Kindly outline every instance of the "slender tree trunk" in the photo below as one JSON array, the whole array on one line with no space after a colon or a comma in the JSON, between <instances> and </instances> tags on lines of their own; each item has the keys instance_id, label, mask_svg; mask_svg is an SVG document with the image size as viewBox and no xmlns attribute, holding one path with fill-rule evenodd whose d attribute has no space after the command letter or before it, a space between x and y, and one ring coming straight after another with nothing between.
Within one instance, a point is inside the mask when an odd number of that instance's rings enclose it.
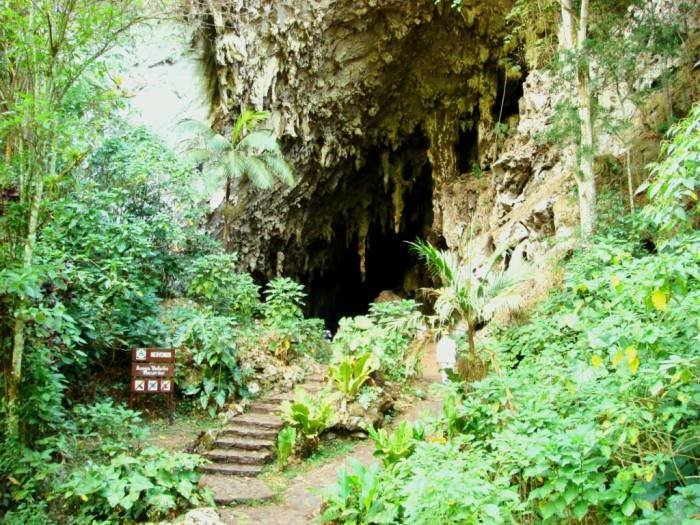
<instances>
[{"instance_id":1,"label":"slender tree trunk","mask_svg":"<svg viewBox=\"0 0 700 525\"><path fill-rule=\"evenodd\" d=\"M471 320L467 320L468 330L468 346L470 355L476 364L477 358L475 347L474 332L474 324Z\"/></svg>"},{"instance_id":2,"label":"slender tree trunk","mask_svg":"<svg viewBox=\"0 0 700 525\"><path fill-rule=\"evenodd\" d=\"M575 28L572 0L561 0L564 43L567 49L577 52L576 65L577 102L580 124L581 141L578 147L578 172L576 177L579 193L580 220L582 236L587 239L595 230L597 217L596 210L597 197L596 190L594 164L595 142L592 111L592 98L589 85L590 69L588 64L582 57L588 29L589 0L582 0L580 14L578 35Z\"/></svg>"},{"instance_id":3,"label":"slender tree trunk","mask_svg":"<svg viewBox=\"0 0 700 525\"><path fill-rule=\"evenodd\" d=\"M226 184L226 188L223 211L223 222L224 220L223 228L224 246L227 251L229 248L230 237L229 222L229 205L231 189L231 177L227 175Z\"/></svg>"},{"instance_id":4,"label":"slender tree trunk","mask_svg":"<svg viewBox=\"0 0 700 525\"><path fill-rule=\"evenodd\" d=\"M19 441L20 435L19 408L21 400L22 365L25 347L26 322L21 311L25 305L22 304L14 323L13 334L12 364L8 396L8 426L9 436ZM30 215L27 236L25 240L23 266L26 270L31 269L36 242L38 219L39 212L43 196L44 179L43 174L38 174L30 211ZM55 167L55 152L51 164Z\"/></svg>"},{"instance_id":5,"label":"slender tree trunk","mask_svg":"<svg viewBox=\"0 0 700 525\"><path fill-rule=\"evenodd\" d=\"M630 146L628 146L625 152L626 160L625 158L627 176L627 180L630 211L635 211L634 194L635 189L634 186L634 180L632 171L631 160L631 155Z\"/></svg>"},{"instance_id":6,"label":"slender tree trunk","mask_svg":"<svg viewBox=\"0 0 700 525\"><path fill-rule=\"evenodd\" d=\"M22 301L14 323L11 371L8 394L8 434L10 438L19 442L21 441L19 411L21 400L22 367L25 349L26 321L23 316L23 311L28 305L27 301ZM38 169L35 174L34 190L31 200L27 233L24 245L23 266L25 270L30 270L33 263L37 235L39 214L43 198L44 184L44 176L43 169ZM56 171L56 153L55 130L51 129L49 136L49 153L48 178L54 178Z\"/></svg>"}]
</instances>

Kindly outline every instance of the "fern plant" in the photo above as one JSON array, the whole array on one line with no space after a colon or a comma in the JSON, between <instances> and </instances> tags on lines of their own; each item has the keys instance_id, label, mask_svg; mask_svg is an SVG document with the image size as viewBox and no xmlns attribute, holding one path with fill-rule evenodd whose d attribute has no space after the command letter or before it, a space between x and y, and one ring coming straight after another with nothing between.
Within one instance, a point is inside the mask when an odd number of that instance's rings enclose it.
<instances>
[{"instance_id":1,"label":"fern plant","mask_svg":"<svg viewBox=\"0 0 700 525\"><path fill-rule=\"evenodd\" d=\"M497 313L516 310L522 302L522 297L514 291L515 286L525 279L528 273L527 268L517 272L507 272L498 270L497 265L503 252L497 250L481 267L472 254L461 258L457 252L450 250L440 250L426 242L418 240L409 244L414 252L424 261L433 277L441 283L442 287L427 290L437 297L434 306L438 319L443 323L458 321L466 321L468 329L468 344L471 357L476 360L474 333L477 325L489 320ZM466 253L473 254L470 241Z\"/></svg>"},{"instance_id":2,"label":"fern plant","mask_svg":"<svg viewBox=\"0 0 700 525\"><path fill-rule=\"evenodd\" d=\"M191 119L185 119L181 123L185 129L192 132L194 136L187 141L187 153L190 160L202 167L202 197L210 195L218 188L224 187L224 241L228 242L229 208L232 180L239 179L261 189L270 189L280 182L292 187L296 181L292 169L285 159L279 143L271 130L260 129L260 125L269 118L270 112L244 109L235 122L229 139L212 130L207 124Z\"/></svg>"},{"instance_id":3,"label":"fern plant","mask_svg":"<svg viewBox=\"0 0 700 525\"><path fill-rule=\"evenodd\" d=\"M328 369L328 376L336 389L344 395L346 399L352 399L356 397L362 387L374 371L378 369L378 364L376 359L370 352L356 357L348 355L343 356L337 364L331 365Z\"/></svg>"}]
</instances>

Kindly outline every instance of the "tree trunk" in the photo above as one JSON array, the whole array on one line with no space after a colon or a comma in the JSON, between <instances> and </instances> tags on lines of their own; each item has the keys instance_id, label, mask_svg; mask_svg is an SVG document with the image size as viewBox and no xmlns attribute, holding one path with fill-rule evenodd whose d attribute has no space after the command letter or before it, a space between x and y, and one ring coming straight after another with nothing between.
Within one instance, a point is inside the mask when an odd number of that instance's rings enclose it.
<instances>
[{"instance_id":1,"label":"tree trunk","mask_svg":"<svg viewBox=\"0 0 700 525\"><path fill-rule=\"evenodd\" d=\"M22 364L25 346L26 320L22 317L25 304L21 304L19 314L15 319L13 331L12 365L8 395L8 434L10 438L20 441L20 432L19 409L21 397ZM35 191L32 200L27 234L24 249L23 267L27 270L31 268L35 248L38 222L38 217L43 195L43 174L39 173L37 178ZM55 151L51 159L52 174L55 170Z\"/></svg>"},{"instance_id":2,"label":"tree trunk","mask_svg":"<svg viewBox=\"0 0 700 525\"><path fill-rule=\"evenodd\" d=\"M14 321L11 372L8 394L8 437L21 443L19 412L21 398L22 366L25 348L26 322L23 316L23 311L29 302L24 300L20 302L19 313ZM27 271L31 269L36 243L39 214L43 198L44 184L44 171L41 165L39 169L35 169L35 186L31 201L27 234L24 245L23 268ZM49 161L47 174L50 179L54 179L56 172L56 156L57 158L55 128L53 126L49 132L48 148Z\"/></svg>"},{"instance_id":3,"label":"tree trunk","mask_svg":"<svg viewBox=\"0 0 700 525\"><path fill-rule=\"evenodd\" d=\"M477 358L475 349L474 332L474 324L471 320L467 320L468 330L468 347L470 355L476 364Z\"/></svg>"},{"instance_id":4,"label":"tree trunk","mask_svg":"<svg viewBox=\"0 0 700 525\"><path fill-rule=\"evenodd\" d=\"M626 159L625 161L626 165L629 200L630 211L634 212L635 209L634 196L635 191L633 173L632 174L631 157L630 146L627 146L625 153Z\"/></svg>"},{"instance_id":5,"label":"tree trunk","mask_svg":"<svg viewBox=\"0 0 700 525\"><path fill-rule=\"evenodd\" d=\"M228 252L230 239L229 220L229 205L231 189L231 177L227 175L226 184L226 189L223 210L223 235L224 247Z\"/></svg>"},{"instance_id":6,"label":"tree trunk","mask_svg":"<svg viewBox=\"0 0 700 525\"><path fill-rule=\"evenodd\" d=\"M590 74L588 62L581 59L587 37L589 6L589 0L582 0L580 14L578 34L575 29L572 0L561 0L562 14L562 25L564 36L564 44L567 49L577 52L576 63L577 104L580 123L581 142L578 146L578 173L576 177L579 195L581 233L584 239L590 237L595 231L597 217L596 212L596 206L597 198L596 193L594 163L595 143L592 110L592 99L589 83Z\"/></svg>"}]
</instances>

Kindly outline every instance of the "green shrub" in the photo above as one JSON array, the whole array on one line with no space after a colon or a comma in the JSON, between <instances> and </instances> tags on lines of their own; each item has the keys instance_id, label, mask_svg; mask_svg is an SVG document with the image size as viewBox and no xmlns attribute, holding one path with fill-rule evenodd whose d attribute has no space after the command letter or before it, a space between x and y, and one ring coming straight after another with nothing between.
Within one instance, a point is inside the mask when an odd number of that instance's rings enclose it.
<instances>
[{"instance_id":1,"label":"green shrub","mask_svg":"<svg viewBox=\"0 0 700 525\"><path fill-rule=\"evenodd\" d=\"M289 458L293 453L297 437L296 428L287 426L281 430L278 435L277 446L277 458L278 464L282 466L287 464Z\"/></svg>"},{"instance_id":2,"label":"green shrub","mask_svg":"<svg viewBox=\"0 0 700 525\"><path fill-rule=\"evenodd\" d=\"M3 523L6 525L53 525L59 523L50 517L48 510L47 502L41 501L39 502L25 502L21 504L15 509L5 514Z\"/></svg>"},{"instance_id":3,"label":"green shrub","mask_svg":"<svg viewBox=\"0 0 700 525\"><path fill-rule=\"evenodd\" d=\"M379 484L379 467L376 463L366 467L354 458L350 458L348 462L350 469L342 468L339 473L336 485L326 490L324 494L324 510L321 517L322 522L352 524L393 523L393 514L389 511L375 498Z\"/></svg>"},{"instance_id":4,"label":"green shrub","mask_svg":"<svg viewBox=\"0 0 700 525\"><path fill-rule=\"evenodd\" d=\"M423 432L422 425L418 423L415 426L411 423L407 421L402 421L390 435L383 429L376 430L373 426L367 429L370 437L375 445L375 449L374 456L381 458L385 466L391 465L411 455L415 448L416 440L422 440L423 436Z\"/></svg>"},{"instance_id":5,"label":"green shrub","mask_svg":"<svg viewBox=\"0 0 700 525\"><path fill-rule=\"evenodd\" d=\"M306 295L303 290L303 286L289 278L279 277L269 281L264 292L265 301L262 307L262 312L267 323L272 325L292 321L297 321L303 319L302 307L304 306L304 299Z\"/></svg>"},{"instance_id":6,"label":"green shrub","mask_svg":"<svg viewBox=\"0 0 700 525\"><path fill-rule=\"evenodd\" d=\"M212 307L218 314L231 316L241 323L250 322L259 309L259 286L255 284L251 274L236 272L237 254L218 253L207 255L194 259L187 271L187 292L188 296L201 302L206 305Z\"/></svg>"},{"instance_id":7,"label":"green shrub","mask_svg":"<svg viewBox=\"0 0 700 525\"><path fill-rule=\"evenodd\" d=\"M236 357L237 350L236 343L237 336L231 319L215 315L205 311L197 313L183 325L176 338L176 345L182 348L184 352L190 352L191 363L181 351L179 359L183 359L183 366L178 367L178 385L184 388L185 395L194 397L202 409L206 409L212 415L222 408L227 400L240 392L244 392L244 378Z\"/></svg>"},{"instance_id":8,"label":"green shrub","mask_svg":"<svg viewBox=\"0 0 700 525\"><path fill-rule=\"evenodd\" d=\"M418 304L410 300L404 300L381 303L372 303L368 315L341 319L338 330L333 341L334 353L342 355L360 355L371 353L379 360L381 373L392 380L404 381L416 374L420 361L420 355L409 355L408 350L411 343L417 334L422 324L422 316L418 310Z\"/></svg>"},{"instance_id":9,"label":"green shrub","mask_svg":"<svg viewBox=\"0 0 700 525\"><path fill-rule=\"evenodd\" d=\"M142 421L139 413L129 409L122 405L115 405L112 399L98 401L91 405L77 405L73 407L74 418L71 422L72 432L72 437L79 440L82 453L89 453L94 460L96 455L110 456L120 452L126 452L132 449L134 443L143 441L148 436L148 431Z\"/></svg>"},{"instance_id":10,"label":"green shrub","mask_svg":"<svg viewBox=\"0 0 700 525\"><path fill-rule=\"evenodd\" d=\"M673 127L669 134L670 141L662 145L661 160L652 166L652 180L650 184L643 185L641 189L648 187L647 193L650 203L644 210L645 216L664 232L670 232L679 229L690 230L697 226L697 221L700 214L700 200L697 195L700 185L700 104L697 104L691 111L688 117Z\"/></svg>"},{"instance_id":11,"label":"green shrub","mask_svg":"<svg viewBox=\"0 0 700 525\"><path fill-rule=\"evenodd\" d=\"M68 479L55 488L54 497L59 497L72 509L73 523L92 523L97 520L114 521L126 520L161 519L172 515L177 509L199 505L209 500L197 489L199 474L196 467L204 461L198 456L182 453L170 453L162 449L148 448L135 456L124 454L116 456L107 464L101 465L89 464L72 472Z\"/></svg>"},{"instance_id":12,"label":"green shrub","mask_svg":"<svg viewBox=\"0 0 700 525\"><path fill-rule=\"evenodd\" d=\"M388 499L387 506L398 506L399 518L396 522L428 525L432 523L450 524L483 523L511 523L519 506L518 492L510 486L510 481L507 477L498 475L492 467L488 458L475 449L463 451L455 444L446 445L419 443L410 459L396 464L381 490L377 490L378 496Z\"/></svg>"}]
</instances>

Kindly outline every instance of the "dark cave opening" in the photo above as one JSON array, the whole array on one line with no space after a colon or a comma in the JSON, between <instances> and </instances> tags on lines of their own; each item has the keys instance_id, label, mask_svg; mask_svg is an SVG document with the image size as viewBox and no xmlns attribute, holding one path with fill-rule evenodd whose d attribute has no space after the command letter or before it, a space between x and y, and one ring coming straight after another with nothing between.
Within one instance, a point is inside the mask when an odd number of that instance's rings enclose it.
<instances>
[{"instance_id":1,"label":"dark cave opening","mask_svg":"<svg viewBox=\"0 0 700 525\"><path fill-rule=\"evenodd\" d=\"M457 159L457 166L459 174L471 173L475 167L473 165L478 157L478 133L476 125L473 125L467 129L459 129L458 140L456 145Z\"/></svg>"},{"instance_id":2,"label":"dark cave opening","mask_svg":"<svg viewBox=\"0 0 700 525\"><path fill-rule=\"evenodd\" d=\"M519 102L524 93L523 80L525 77L524 73L520 79L509 79L505 83L505 72L499 71L499 77L497 95L496 99L497 103L494 107L494 112L493 117L497 119L500 117L500 122L504 122L511 116L519 114Z\"/></svg>"},{"instance_id":3,"label":"dark cave opening","mask_svg":"<svg viewBox=\"0 0 700 525\"><path fill-rule=\"evenodd\" d=\"M374 198L381 197L380 201L373 201L371 208L377 212L371 218L367 237L365 257L365 275L362 279L357 233L353 235L351 241L346 244L346 231L356 231L356 224L348 224L356 219L337 218L332 225L334 234L330 244L319 241L307 247L308 252L322 251L332 256L324 271L316 271L304 278L308 294L307 314L325 320L327 328L334 332L341 317L359 315L367 312L368 305L384 291L391 291L403 297L411 297L418 288L426 284L422 268L406 242L426 237L429 233L433 218L432 203L432 173L425 153L427 145L422 137L417 137L408 147L415 148L411 154L412 158L404 166L404 180L410 181L403 194L403 210L401 222L397 232L392 224L382 219L379 211L382 207L392 209L392 192L383 192L380 173L372 166L379 166L379 158L373 158L368 163L370 173L361 175L374 177L376 183L364 187L364 191L376 191Z\"/></svg>"}]
</instances>

